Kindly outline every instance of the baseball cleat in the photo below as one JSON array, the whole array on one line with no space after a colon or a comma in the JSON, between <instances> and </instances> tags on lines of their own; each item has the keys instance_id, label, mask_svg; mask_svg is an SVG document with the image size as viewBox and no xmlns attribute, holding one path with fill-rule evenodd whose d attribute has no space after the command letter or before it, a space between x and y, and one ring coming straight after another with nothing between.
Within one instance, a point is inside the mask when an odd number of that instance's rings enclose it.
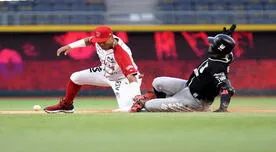
<instances>
[{"instance_id":1,"label":"baseball cleat","mask_svg":"<svg viewBox=\"0 0 276 152\"><path fill-rule=\"evenodd\" d=\"M75 109L73 105L74 104L67 105L69 104L65 104L64 99L61 99L59 103L52 106L45 107L44 110L46 113L59 113L63 112L64 113L74 113Z\"/></svg>"}]
</instances>

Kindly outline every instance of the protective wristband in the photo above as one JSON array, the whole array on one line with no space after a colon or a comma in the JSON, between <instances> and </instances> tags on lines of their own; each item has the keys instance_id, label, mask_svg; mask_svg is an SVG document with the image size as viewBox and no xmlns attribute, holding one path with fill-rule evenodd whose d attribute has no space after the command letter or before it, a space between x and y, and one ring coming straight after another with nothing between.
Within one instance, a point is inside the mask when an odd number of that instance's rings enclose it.
<instances>
[{"instance_id":1,"label":"protective wristband","mask_svg":"<svg viewBox=\"0 0 276 152\"><path fill-rule=\"evenodd\" d=\"M68 46L72 48L85 47L86 45L84 39L83 39L76 41L67 45L70 45Z\"/></svg>"}]
</instances>

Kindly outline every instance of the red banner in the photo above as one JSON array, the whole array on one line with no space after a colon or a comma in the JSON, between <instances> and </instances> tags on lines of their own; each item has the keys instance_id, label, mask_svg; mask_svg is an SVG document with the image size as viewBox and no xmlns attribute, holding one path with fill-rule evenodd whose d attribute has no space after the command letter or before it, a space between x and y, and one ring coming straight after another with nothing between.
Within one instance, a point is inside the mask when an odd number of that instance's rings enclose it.
<instances>
[{"instance_id":1,"label":"red banner","mask_svg":"<svg viewBox=\"0 0 276 152\"><path fill-rule=\"evenodd\" d=\"M1 75L0 78L1 81L0 90L42 90L46 91L51 90L63 90L71 74L74 72L92 67L98 65L98 62L91 62L83 61L85 62L71 61L26 61L23 66L18 67L15 65L9 69L8 75ZM234 87L239 90L276 90L276 72L274 72L276 65L276 60L240 60L234 62L230 70L230 78ZM193 70L199 63L199 61L138 61L139 70L144 74L142 89L147 90L151 88L151 83L154 78L160 76L169 76L187 79ZM22 72L13 72L12 69L20 69ZM96 89L93 87L85 87L85 89ZM3 73L2 68L0 72Z\"/></svg>"},{"instance_id":2,"label":"red banner","mask_svg":"<svg viewBox=\"0 0 276 152\"><path fill-rule=\"evenodd\" d=\"M76 49L70 52L69 56L56 57L56 50L61 46L85 37L91 36L89 32L69 32L67 33L2 33L0 36L0 82L1 80L0 90L39 90L44 91L63 90L70 76L73 72L89 68L99 64L95 49L94 47L80 48ZM217 32L153 32L137 33L117 32L116 34L122 38L129 46L132 50L134 59L137 63L141 72L145 75L143 82L142 89L147 90L151 88L151 83L154 78L158 76L172 76L187 79L197 64L205 58L208 45L207 36L215 36ZM234 53L236 60L232 66L230 76L234 87L239 90L276 90L276 74L275 70L276 64L276 44L275 42L276 32L265 33L261 32L252 33L246 32L236 32L233 36L237 43ZM85 87L84 90L93 89L97 89L94 87Z\"/></svg>"}]
</instances>

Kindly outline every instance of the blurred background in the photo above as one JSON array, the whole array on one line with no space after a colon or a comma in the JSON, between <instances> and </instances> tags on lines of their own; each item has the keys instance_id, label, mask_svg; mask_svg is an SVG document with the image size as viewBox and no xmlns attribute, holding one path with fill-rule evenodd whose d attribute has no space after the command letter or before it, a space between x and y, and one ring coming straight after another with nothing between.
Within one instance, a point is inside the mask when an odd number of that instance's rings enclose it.
<instances>
[{"instance_id":1,"label":"blurred background","mask_svg":"<svg viewBox=\"0 0 276 152\"><path fill-rule=\"evenodd\" d=\"M1 0L0 5L1 17L0 15L1 25L42 25L47 24L62 25L97 24L230 24L234 23L243 24L272 24L276 22L276 0L190 0L126 0L128 1L122 0Z\"/></svg>"},{"instance_id":2,"label":"blurred background","mask_svg":"<svg viewBox=\"0 0 276 152\"><path fill-rule=\"evenodd\" d=\"M122 38L132 50L134 59L137 63L141 72L145 75L142 86L143 91L151 89L151 81L158 76L172 76L187 79L192 71L206 56L206 51L208 47L207 36L214 35L220 32L224 26L230 27L233 23L238 24L237 32L233 36L237 42L237 46L234 52L236 59L230 70L230 77L238 95L244 96L253 95L276 95L276 74L275 70L276 64L276 0L154 0L34 0L0 0L0 97L35 96L63 96L66 83L73 72L89 68L100 64L96 55L95 48L91 47L74 49L68 56L56 57L56 50L62 46L90 35L92 30L99 25L108 25L113 29L115 34ZM80 92L79 96L109 96L114 94L110 88L102 88L91 86L85 86Z\"/></svg>"}]
</instances>

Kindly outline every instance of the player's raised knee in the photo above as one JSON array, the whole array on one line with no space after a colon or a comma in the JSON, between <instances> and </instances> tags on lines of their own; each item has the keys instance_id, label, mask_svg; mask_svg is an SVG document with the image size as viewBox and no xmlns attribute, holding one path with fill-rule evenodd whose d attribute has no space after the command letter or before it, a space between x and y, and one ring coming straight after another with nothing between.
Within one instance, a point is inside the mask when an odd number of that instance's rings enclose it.
<instances>
[{"instance_id":1,"label":"player's raised knee","mask_svg":"<svg viewBox=\"0 0 276 152\"><path fill-rule=\"evenodd\" d=\"M162 88L162 81L164 81L164 77L158 77L154 79L152 83L152 86L158 91L160 91Z\"/></svg>"},{"instance_id":2,"label":"player's raised knee","mask_svg":"<svg viewBox=\"0 0 276 152\"><path fill-rule=\"evenodd\" d=\"M80 78L80 73L78 72L73 72L75 73L71 74L70 78L72 82L76 83L74 84L79 84Z\"/></svg>"}]
</instances>

